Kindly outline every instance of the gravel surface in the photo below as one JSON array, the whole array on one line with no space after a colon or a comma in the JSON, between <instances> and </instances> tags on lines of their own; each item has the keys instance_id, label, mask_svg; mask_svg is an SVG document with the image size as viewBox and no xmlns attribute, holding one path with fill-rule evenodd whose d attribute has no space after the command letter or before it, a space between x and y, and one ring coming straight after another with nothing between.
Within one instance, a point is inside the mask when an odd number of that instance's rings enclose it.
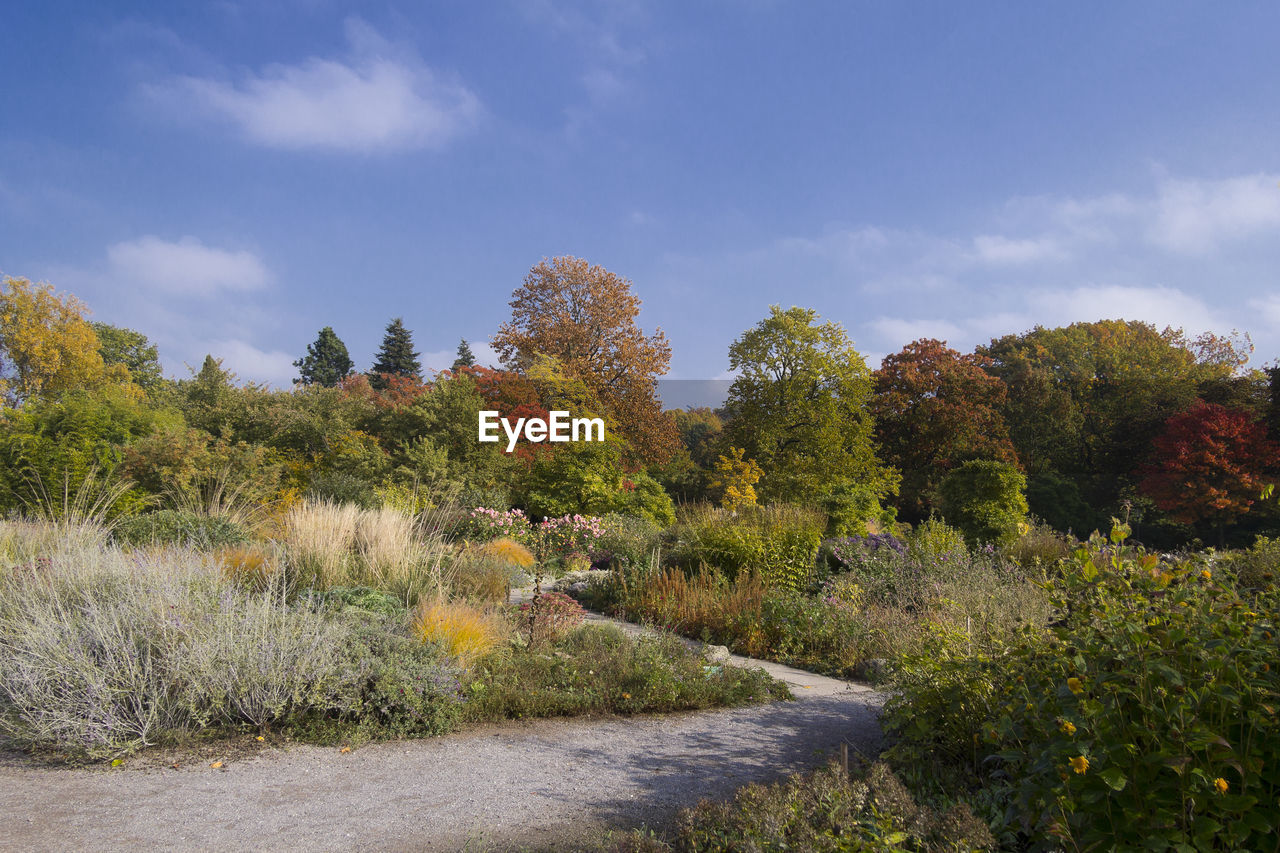
<instances>
[{"instance_id":1,"label":"gravel surface","mask_svg":"<svg viewBox=\"0 0 1280 853\"><path fill-rule=\"evenodd\" d=\"M880 734L876 718L882 698L875 690L769 664L764 666L789 682L798 700L746 708L627 718L548 720L492 726L435 739L378 744L343 753L337 749L297 745L227 760L215 770L208 760L161 769L148 762L132 762L114 770L39 767L19 757L0 757L0 850L128 849L387 850L571 850L597 843L610 829L667 824L678 809L705 797L726 799L741 785L816 766L844 740L866 753L875 749Z\"/></svg>"}]
</instances>

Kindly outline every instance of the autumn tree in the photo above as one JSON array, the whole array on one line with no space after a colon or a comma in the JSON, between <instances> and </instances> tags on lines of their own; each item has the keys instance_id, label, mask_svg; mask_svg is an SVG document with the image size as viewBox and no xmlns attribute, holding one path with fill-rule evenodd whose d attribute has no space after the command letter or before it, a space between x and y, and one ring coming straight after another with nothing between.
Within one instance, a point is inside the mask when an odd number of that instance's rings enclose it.
<instances>
[{"instance_id":1,"label":"autumn tree","mask_svg":"<svg viewBox=\"0 0 1280 853\"><path fill-rule=\"evenodd\" d=\"M667 371L672 350L660 328L647 337L635 323L642 304L632 291L630 281L586 260L565 256L543 261L533 268L511 298L512 318L501 326L492 343L504 364L513 370L526 370L538 354L554 356L568 374L578 377L592 389L637 457L645 461L660 461L668 457L676 445L675 426L661 409L656 390L656 378Z\"/></svg>"},{"instance_id":2,"label":"autumn tree","mask_svg":"<svg viewBox=\"0 0 1280 853\"><path fill-rule=\"evenodd\" d=\"M757 504L757 495L754 487L761 477L763 472L753 459L744 458L744 451L740 448L730 448L728 456L720 455L716 464L711 487L720 492L720 503L723 508L732 511Z\"/></svg>"},{"instance_id":3,"label":"autumn tree","mask_svg":"<svg viewBox=\"0 0 1280 853\"><path fill-rule=\"evenodd\" d=\"M879 446L885 462L899 469L902 479L897 507L912 522L929 516L936 487L946 473L969 459L991 459L1015 464L1017 460L1000 408L1005 400L1005 383L984 371L990 360L976 354L964 355L935 339L921 339L886 357L873 376L875 392L872 403Z\"/></svg>"},{"instance_id":4,"label":"autumn tree","mask_svg":"<svg viewBox=\"0 0 1280 853\"><path fill-rule=\"evenodd\" d=\"M381 347L376 356L376 360L368 375L371 386L377 390L385 390L389 384L389 377L420 377L422 370L418 352L414 351L411 333L404 325L402 318L396 317L388 324Z\"/></svg>"},{"instance_id":5,"label":"autumn tree","mask_svg":"<svg viewBox=\"0 0 1280 853\"><path fill-rule=\"evenodd\" d=\"M148 393L154 392L165 384L157 348L142 332L94 321L91 325L99 341L99 352L107 368L118 365L126 369L132 382Z\"/></svg>"},{"instance_id":6,"label":"autumn tree","mask_svg":"<svg viewBox=\"0 0 1280 853\"><path fill-rule=\"evenodd\" d=\"M1202 401L1190 409L1169 418L1154 442L1154 460L1142 470L1141 490L1180 521L1190 524L1206 522L1217 530L1219 545L1223 544L1226 525L1248 512L1268 481L1268 469L1275 467L1278 447L1267 438L1265 425L1243 412Z\"/></svg>"},{"instance_id":7,"label":"autumn tree","mask_svg":"<svg viewBox=\"0 0 1280 853\"><path fill-rule=\"evenodd\" d=\"M113 376L104 363L98 339L91 325L85 320L86 306L72 295L58 296L49 284L33 285L28 279L6 277L0 287L0 396L7 405L16 406L33 397L76 389L90 389L100 387L112 378L126 379L123 370Z\"/></svg>"},{"instance_id":8,"label":"autumn tree","mask_svg":"<svg viewBox=\"0 0 1280 853\"><path fill-rule=\"evenodd\" d=\"M352 373L354 365L349 355L347 348L331 327L325 326L318 334L316 341L308 345L306 355L292 364L299 369L300 377L295 381L300 384L316 384L332 388Z\"/></svg>"},{"instance_id":9,"label":"autumn tree","mask_svg":"<svg viewBox=\"0 0 1280 853\"><path fill-rule=\"evenodd\" d=\"M896 474L879 463L873 446L873 420L868 408L872 387L870 371L839 323L818 323L818 315L812 309L771 307L771 314L738 338L729 349L730 367L739 374L731 387L726 407L727 422L722 434L724 446L742 448L764 471L757 491L768 500L813 503L840 487L853 483L865 486L880 500L896 489Z\"/></svg>"},{"instance_id":10,"label":"autumn tree","mask_svg":"<svg viewBox=\"0 0 1280 853\"><path fill-rule=\"evenodd\" d=\"M1024 334L1004 336L977 350L991 361L986 370L1004 381L1008 391L1003 411L1015 449L1028 474L1028 496L1032 511L1057 525L1085 532L1105 523L1108 516L1119 512L1119 500L1137 485L1136 469L1147 458L1153 440L1169 417L1193 405L1203 382L1232 375L1240 362L1239 343L1230 338L1189 339L1178 329L1159 331L1150 324L1132 321L1107 320L1051 329L1038 327ZM1064 505L1086 508L1085 514L1076 518L1054 517Z\"/></svg>"}]
</instances>

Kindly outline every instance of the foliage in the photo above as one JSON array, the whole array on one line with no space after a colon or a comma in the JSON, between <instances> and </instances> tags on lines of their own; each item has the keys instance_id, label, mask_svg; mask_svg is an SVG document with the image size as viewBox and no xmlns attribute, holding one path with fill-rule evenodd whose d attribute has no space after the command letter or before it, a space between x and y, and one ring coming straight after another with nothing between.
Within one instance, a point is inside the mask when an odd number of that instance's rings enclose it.
<instances>
[{"instance_id":1,"label":"foliage","mask_svg":"<svg viewBox=\"0 0 1280 853\"><path fill-rule=\"evenodd\" d=\"M34 504L48 504L52 493L66 491L74 493L92 476L114 482L127 446L171 422L173 417L144 407L132 396L111 387L96 393L72 392L55 399L32 400L21 408L0 413L0 506L11 510ZM131 493L115 509L115 514L137 508L141 497Z\"/></svg>"},{"instance_id":2,"label":"foliage","mask_svg":"<svg viewBox=\"0 0 1280 853\"><path fill-rule=\"evenodd\" d=\"M768 501L808 501L846 483L862 483L881 498L895 489L895 476L876 459L872 436L873 422L866 406L871 395L871 377L865 363L840 325L829 321L817 326L817 313L808 309L771 307L771 314L737 339L729 349L730 368L740 373L731 387L726 408L728 419L721 439L729 446L740 448L764 470L758 491Z\"/></svg>"},{"instance_id":3,"label":"foliage","mask_svg":"<svg viewBox=\"0 0 1280 853\"><path fill-rule=\"evenodd\" d=\"M99 351L105 367L109 368L114 365L121 365L127 370L129 380L149 394L158 391L165 384L159 359L157 347L143 334L134 330L92 321L91 325L99 343Z\"/></svg>"},{"instance_id":4,"label":"foliage","mask_svg":"<svg viewBox=\"0 0 1280 853\"><path fill-rule=\"evenodd\" d=\"M227 518L179 510L163 509L118 519L111 532L112 537L118 544L136 547L160 545L178 545L201 551L212 550L249 541L249 531Z\"/></svg>"},{"instance_id":5,"label":"foliage","mask_svg":"<svg viewBox=\"0 0 1280 853\"><path fill-rule=\"evenodd\" d=\"M896 509L882 506L874 489L862 483L845 483L834 486L823 495L818 503L820 509L827 514L828 521L826 532L827 536L869 535L885 529L892 529L896 523Z\"/></svg>"},{"instance_id":6,"label":"foliage","mask_svg":"<svg viewBox=\"0 0 1280 853\"><path fill-rule=\"evenodd\" d=\"M802 589L812 578L826 520L821 513L795 506L774 505L766 507L746 508L737 513L703 506L687 510L672 532L678 541L672 557L691 568L704 564L720 569L730 578L748 570L757 572L770 584L796 589Z\"/></svg>"},{"instance_id":7,"label":"foliage","mask_svg":"<svg viewBox=\"0 0 1280 853\"><path fill-rule=\"evenodd\" d=\"M556 358L570 376L585 382L601 403L629 447L643 460L662 461L674 451L676 438L673 421L662 411L656 396L656 378L667 371L671 350L661 329L646 337L635 323L641 305L628 280L580 258L560 256L535 265L511 297L512 319L502 325L491 342L505 365L514 370L527 370L539 354Z\"/></svg>"},{"instance_id":8,"label":"foliage","mask_svg":"<svg viewBox=\"0 0 1280 853\"><path fill-rule=\"evenodd\" d=\"M1007 396L1004 383L984 370L991 360L977 354L964 355L933 339L921 339L886 357L874 375L875 392L870 405L876 421L876 437L886 463L900 470L902 478L897 506L914 521L929 515L935 490L944 474L967 460L981 458L1014 463L1018 461L1000 410Z\"/></svg>"},{"instance_id":9,"label":"foliage","mask_svg":"<svg viewBox=\"0 0 1280 853\"><path fill-rule=\"evenodd\" d=\"M352 373L354 366L345 345L330 326L325 326L318 334L316 341L308 345L306 355L292 363L299 369L299 378L295 381L301 384L316 384L327 387L333 387Z\"/></svg>"},{"instance_id":10,"label":"foliage","mask_svg":"<svg viewBox=\"0 0 1280 853\"><path fill-rule=\"evenodd\" d=\"M532 646L549 643L563 638L583 621L586 615L585 611L578 602L566 594L558 592L537 593L532 600L519 604L517 608L516 623L526 644Z\"/></svg>"},{"instance_id":11,"label":"foliage","mask_svg":"<svg viewBox=\"0 0 1280 853\"><path fill-rule=\"evenodd\" d=\"M674 508L670 499L657 482L643 472L625 473L622 466L622 449L616 441L607 437L605 442L578 442L565 445L554 453L542 454L535 459L524 483L524 505L535 515L554 517L580 513L598 516L613 512L642 515L660 524L667 524L674 520Z\"/></svg>"},{"instance_id":12,"label":"foliage","mask_svg":"<svg viewBox=\"0 0 1280 853\"><path fill-rule=\"evenodd\" d=\"M1274 466L1280 447L1267 439L1265 426L1244 413L1213 404L1201 403L1189 410L1171 417L1153 443L1154 461L1146 470L1141 489L1178 520L1189 523L1205 520L1216 523L1219 528L1248 511L1265 484L1265 472Z\"/></svg>"},{"instance_id":13,"label":"foliage","mask_svg":"<svg viewBox=\"0 0 1280 853\"><path fill-rule=\"evenodd\" d=\"M594 517L586 517L576 514L555 518L545 518L536 528L540 544L545 556L563 558L572 555L586 555L594 551L604 531L601 521Z\"/></svg>"},{"instance_id":14,"label":"foliage","mask_svg":"<svg viewBox=\"0 0 1280 853\"><path fill-rule=\"evenodd\" d=\"M756 505L757 497L754 487L762 475L761 467L752 459L744 459L744 451L740 448L730 447L728 456L720 455L714 470L714 476L709 485L720 492L720 504L722 508L731 512Z\"/></svg>"},{"instance_id":15,"label":"foliage","mask_svg":"<svg viewBox=\"0 0 1280 853\"><path fill-rule=\"evenodd\" d=\"M747 704L788 697L787 688L758 669L706 666L701 655L686 648L674 637L629 637L613 626L583 625L547 649L515 649L507 656L495 656L475 667L465 688L469 699L466 711L470 719L484 720L603 713L629 714L674 711Z\"/></svg>"},{"instance_id":16,"label":"foliage","mask_svg":"<svg viewBox=\"0 0 1280 853\"><path fill-rule=\"evenodd\" d=\"M1007 463L985 460L970 460L944 476L938 488L939 507L949 523L961 529L972 546L983 543L1005 544L1015 540L1024 524L1028 509L1025 497L1025 478L1016 468Z\"/></svg>"},{"instance_id":17,"label":"foliage","mask_svg":"<svg viewBox=\"0 0 1280 853\"><path fill-rule=\"evenodd\" d=\"M1243 599L1202 563L1171 563L1121 543L1128 530L1117 526L1109 542L1097 537L1076 552L1050 584L1056 617L1047 633L1034 627L978 654L925 654L903 671L911 673L887 711L887 726L899 736L898 758L910 762L945 752L968 757L971 770L982 775L1040 842L1075 849L1259 849L1274 837L1280 817L1273 805L1279 792L1280 727L1275 726L1275 698L1280 682L1275 665L1275 595Z\"/></svg>"},{"instance_id":18,"label":"foliage","mask_svg":"<svg viewBox=\"0 0 1280 853\"><path fill-rule=\"evenodd\" d=\"M498 649L504 638L505 622L474 606L460 602L448 602L423 600L413 616L413 630L422 641L437 644L463 668L468 669Z\"/></svg>"},{"instance_id":19,"label":"foliage","mask_svg":"<svg viewBox=\"0 0 1280 853\"><path fill-rule=\"evenodd\" d=\"M96 390L111 381L127 381L127 371L108 371L99 350L99 341L92 327L84 318L87 308L72 295L58 297L50 284L33 285L28 279L6 277L0 285L0 400L10 406L17 406L32 398L74 390Z\"/></svg>"},{"instance_id":20,"label":"foliage","mask_svg":"<svg viewBox=\"0 0 1280 853\"><path fill-rule=\"evenodd\" d=\"M526 514L521 509L512 509L501 511L485 507L475 507L468 512L464 518L460 520L456 532L459 537L482 542L503 538L526 543L532 540L532 528Z\"/></svg>"},{"instance_id":21,"label":"foliage","mask_svg":"<svg viewBox=\"0 0 1280 853\"><path fill-rule=\"evenodd\" d=\"M1237 586L1243 591L1258 590L1276 590L1278 586L1276 579L1280 572L1280 539L1259 536L1248 550L1230 554L1224 562L1231 572L1235 574Z\"/></svg>"},{"instance_id":22,"label":"foliage","mask_svg":"<svg viewBox=\"0 0 1280 853\"><path fill-rule=\"evenodd\" d=\"M593 565L602 566L630 567L646 564L654 553L660 548L663 530L647 517L612 513L600 518L602 530L595 543L595 549L591 555Z\"/></svg>"},{"instance_id":23,"label":"foliage","mask_svg":"<svg viewBox=\"0 0 1280 853\"><path fill-rule=\"evenodd\" d=\"M986 824L974 816L967 803L935 806L914 797L886 763L854 766L849 775L834 761L814 772L794 775L771 785L751 784L740 789L731 802L704 801L680 813L672 844L660 842L647 846L625 846L640 843L635 837L616 849L708 853L753 850L856 851L969 851L995 849L996 842Z\"/></svg>"},{"instance_id":24,"label":"foliage","mask_svg":"<svg viewBox=\"0 0 1280 853\"><path fill-rule=\"evenodd\" d=\"M467 367L474 367L476 364L476 360L470 345L465 338L461 338L457 350L457 356L452 364L451 369L454 371Z\"/></svg>"},{"instance_id":25,"label":"foliage","mask_svg":"<svg viewBox=\"0 0 1280 853\"><path fill-rule=\"evenodd\" d=\"M414 348L411 333L404 325L402 318L396 317L387 326L381 346L375 357L375 362L368 375L370 385L376 390L382 391L393 387L393 377L408 378L415 378L421 375L422 367Z\"/></svg>"}]
</instances>

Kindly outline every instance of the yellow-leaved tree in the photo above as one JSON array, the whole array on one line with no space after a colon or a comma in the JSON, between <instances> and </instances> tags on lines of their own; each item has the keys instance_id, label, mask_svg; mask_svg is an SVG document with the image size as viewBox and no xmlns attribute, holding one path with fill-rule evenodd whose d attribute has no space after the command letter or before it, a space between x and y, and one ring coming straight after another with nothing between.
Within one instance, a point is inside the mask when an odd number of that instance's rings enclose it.
<instances>
[{"instance_id":1,"label":"yellow-leaved tree","mask_svg":"<svg viewBox=\"0 0 1280 853\"><path fill-rule=\"evenodd\" d=\"M59 296L48 283L35 284L24 278L6 277L0 285L0 398L4 405L16 406L33 397L76 389L95 389L111 382L128 382L128 371L121 365L105 366L100 350L100 342L92 326L85 318L86 306L71 294Z\"/></svg>"},{"instance_id":2,"label":"yellow-leaved tree","mask_svg":"<svg viewBox=\"0 0 1280 853\"><path fill-rule=\"evenodd\" d=\"M724 509L732 511L757 504L757 496L754 486L760 479L763 472L759 465L752 459L744 458L744 450L736 447L730 447L729 456L719 455L715 470L714 478L711 483L712 488L721 490L721 504Z\"/></svg>"}]
</instances>

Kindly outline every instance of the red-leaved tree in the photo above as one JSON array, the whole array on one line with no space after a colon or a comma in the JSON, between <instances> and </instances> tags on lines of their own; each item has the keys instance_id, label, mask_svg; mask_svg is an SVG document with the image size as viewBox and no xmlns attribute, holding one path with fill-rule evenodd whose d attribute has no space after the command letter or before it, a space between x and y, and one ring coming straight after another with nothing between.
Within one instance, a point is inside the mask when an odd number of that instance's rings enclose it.
<instances>
[{"instance_id":1,"label":"red-leaved tree","mask_svg":"<svg viewBox=\"0 0 1280 853\"><path fill-rule=\"evenodd\" d=\"M1247 512L1267 483L1267 470L1275 464L1277 446L1267 438L1265 425L1241 411L1200 401L1195 407L1170 417L1153 443L1153 462L1144 468L1140 490L1176 519L1185 523L1211 522L1217 527L1220 546L1223 542L1225 526Z\"/></svg>"}]
</instances>

